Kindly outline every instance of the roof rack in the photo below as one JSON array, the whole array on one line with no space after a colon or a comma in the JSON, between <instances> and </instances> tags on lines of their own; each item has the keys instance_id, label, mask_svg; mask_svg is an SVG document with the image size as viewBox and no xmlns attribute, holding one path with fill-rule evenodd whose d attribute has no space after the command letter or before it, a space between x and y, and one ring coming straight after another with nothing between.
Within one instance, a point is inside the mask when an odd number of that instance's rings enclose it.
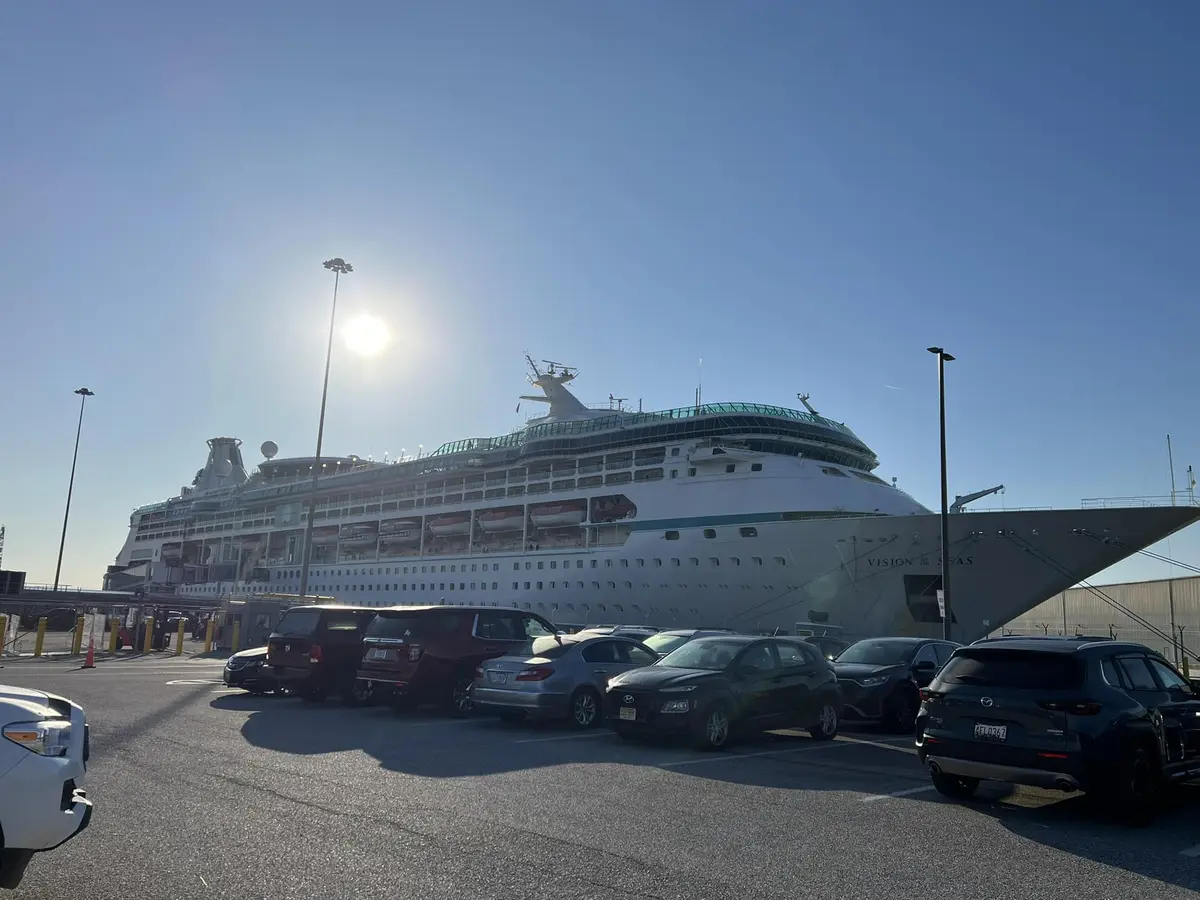
<instances>
[{"instance_id":1,"label":"roof rack","mask_svg":"<svg viewBox=\"0 0 1200 900\"><path fill-rule=\"evenodd\" d=\"M1113 637L1109 635L1085 635L1081 634L1067 635L1022 635L1012 634L985 638L974 641L971 645L996 641L1078 641L1082 642L1113 641Z\"/></svg>"}]
</instances>

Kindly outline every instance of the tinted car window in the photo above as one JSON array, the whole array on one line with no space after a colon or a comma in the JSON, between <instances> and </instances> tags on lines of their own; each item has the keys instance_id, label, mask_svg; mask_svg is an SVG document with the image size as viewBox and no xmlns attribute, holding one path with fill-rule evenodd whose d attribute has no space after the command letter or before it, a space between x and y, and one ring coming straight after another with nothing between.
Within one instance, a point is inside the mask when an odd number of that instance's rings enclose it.
<instances>
[{"instance_id":1,"label":"tinted car window","mask_svg":"<svg viewBox=\"0 0 1200 900\"><path fill-rule=\"evenodd\" d=\"M500 640L504 641L519 640L526 635L516 627L518 623L512 616L498 613L479 613L475 632L476 636L486 640Z\"/></svg>"},{"instance_id":2,"label":"tinted car window","mask_svg":"<svg viewBox=\"0 0 1200 900\"><path fill-rule=\"evenodd\" d=\"M582 654L584 660L593 663L613 663L617 662L615 642L606 640L589 642L583 649Z\"/></svg>"},{"instance_id":3,"label":"tinted car window","mask_svg":"<svg viewBox=\"0 0 1200 900\"><path fill-rule=\"evenodd\" d=\"M939 643L933 646L938 665L943 666L949 661L956 647L950 644Z\"/></svg>"},{"instance_id":4,"label":"tinted car window","mask_svg":"<svg viewBox=\"0 0 1200 900\"><path fill-rule=\"evenodd\" d=\"M276 634L291 636L305 636L310 635L316 631L320 619L321 611L317 609L307 608L287 610L274 630Z\"/></svg>"},{"instance_id":5,"label":"tinted car window","mask_svg":"<svg viewBox=\"0 0 1200 900\"><path fill-rule=\"evenodd\" d=\"M453 633L457 628L459 620L455 614L437 613L399 615L379 614L373 619L366 629L366 636L372 637L398 639L414 637L422 638Z\"/></svg>"},{"instance_id":6,"label":"tinted car window","mask_svg":"<svg viewBox=\"0 0 1200 900\"><path fill-rule=\"evenodd\" d=\"M804 667L810 664L813 660L809 658L804 647L797 643L787 642L778 642L776 647L781 665L786 668Z\"/></svg>"},{"instance_id":7,"label":"tinted car window","mask_svg":"<svg viewBox=\"0 0 1200 900\"><path fill-rule=\"evenodd\" d=\"M658 657L644 648L633 643L619 642L617 646L618 662L629 663L640 666L649 666L655 663Z\"/></svg>"},{"instance_id":8,"label":"tinted car window","mask_svg":"<svg viewBox=\"0 0 1200 900\"><path fill-rule=\"evenodd\" d=\"M1194 692L1190 684L1178 673L1158 660L1149 657L1148 662L1165 689L1169 690L1178 689L1190 694Z\"/></svg>"},{"instance_id":9,"label":"tinted car window","mask_svg":"<svg viewBox=\"0 0 1200 900\"><path fill-rule=\"evenodd\" d=\"M665 655L669 653L688 642L688 637L684 635L675 635L657 634L645 639L642 643L657 653Z\"/></svg>"},{"instance_id":10,"label":"tinted car window","mask_svg":"<svg viewBox=\"0 0 1200 900\"><path fill-rule=\"evenodd\" d=\"M1101 669L1104 680L1111 686L1124 690L1125 686L1113 658L1105 658L1102 662Z\"/></svg>"},{"instance_id":11,"label":"tinted car window","mask_svg":"<svg viewBox=\"0 0 1200 900\"><path fill-rule=\"evenodd\" d=\"M857 663L881 666L907 664L912 657L914 646L912 642L882 639L878 640L864 640L851 645L836 658L839 663Z\"/></svg>"},{"instance_id":12,"label":"tinted car window","mask_svg":"<svg viewBox=\"0 0 1200 900\"><path fill-rule=\"evenodd\" d=\"M1127 679L1133 691L1159 691L1158 685L1154 680L1144 657L1118 657L1117 664Z\"/></svg>"},{"instance_id":13,"label":"tinted car window","mask_svg":"<svg viewBox=\"0 0 1200 900\"><path fill-rule=\"evenodd\" d=\"M724 670L744 646L741 642L714 640L700 640L690 642L677 649L658 661L656 665L668 667L703 669L708 670Z\"/></svg>"},{"instance_id":14,"label":"tinted car window","mask_svg":"<svg viewBox=\"0 0 1200 900\"><path fill-rule=\"evenodd\" d=\"M1082 686L1084 670L1081 664L1070 656L1062 654L976 648L963 649L949 661L938 677L942 683L1026 689L1064 689Z\"/></svg>"},{"instance_id":15,"label":"tinted car window","mask_svg":"<svg viewBox=\"0 0 1200 900\"><path fill-rule=\"evenodd\" d=\"M760 672L769 671L778 667L769 645L765 644L760 644L751 647L743 656L739 663L742 667L751 668Z\"/></svg>"},{"instance_id":16,"label":"tinted car window","mask_svg":"<svg viewBox=\"0 0 1200 900\"><path fill-rule=\"evenodd\" d=\"M518 638L522 637L535 638L553 636L554 632L546 627L538 620L529 616L519 616L514 624L514 629Z\"/></svg>"},{"instance_id":17,"label":"tinted car window","mask_svg":"<svg viewBox=\"0 0 1200 900\"><path fill-rule=\"evenodd\" d=\"M925 662L929 662L938 665L936 653L933 645L924 645L915 655L913 659L914 664Z\"/></svg>"},{"instance_id":18,"label":"tinted car window","mask_svg":"<svg viewBox=\"0 0 1200 900\"><path fill-rule=\"evenodd\" d=\"M324 624L326 631L355 631L362 630L366 625L368 619L372 618L373 614L353 612L327 612Z\"/></svg>"}]
</instances>

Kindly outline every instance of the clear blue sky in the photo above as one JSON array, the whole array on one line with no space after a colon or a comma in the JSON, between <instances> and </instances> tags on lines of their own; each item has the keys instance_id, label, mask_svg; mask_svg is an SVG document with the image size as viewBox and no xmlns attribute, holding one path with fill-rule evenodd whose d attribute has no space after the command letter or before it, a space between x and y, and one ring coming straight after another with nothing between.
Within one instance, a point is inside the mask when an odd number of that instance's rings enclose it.
<instances>
[{"instance_id":1,"label":"clear blue sky","mask_svg":"<svg viewBox=\"0 0 1200 900\"><path fill-rule=\"evenodd\" d=\"M793 404L807 390L819 411L850 424L881 456L881 474L937 505L936 363L924 348L940 342L960 358L948 369L952 493L1005 482L1008 494L980 506L1077 506L1081 497L1167 494L1166 433L1172 432L1178 469L1200 462L1195 363L1200 275L1200 75L1195 64L1200 8L1190 2L923 3L479 2L181 4L113 3L6 4L0 18L0 243L3 249L0 521L9 526L3 566L52 580L81 384L91 387L62 580L95 586L124 539L131 508L175 494L203 463L209 436L240 436L252 465L262 440L275 439L284 457L313 451L330 285L320 261L339 254L357 267L343 287L345 315L368 311L391 323L397 340L381 358L361 359L338 347L330 389L327 453L381 454L512 429L525 349L581 367L577 393L590 402L615 394L656 409L691 403L702 356L705 398ZM1166 565L1135 560L1107 573L1108 579L1167 576ZM1200 563L1200 535L1174 538L1174 557Z\"/></svg>"}]
</instances>

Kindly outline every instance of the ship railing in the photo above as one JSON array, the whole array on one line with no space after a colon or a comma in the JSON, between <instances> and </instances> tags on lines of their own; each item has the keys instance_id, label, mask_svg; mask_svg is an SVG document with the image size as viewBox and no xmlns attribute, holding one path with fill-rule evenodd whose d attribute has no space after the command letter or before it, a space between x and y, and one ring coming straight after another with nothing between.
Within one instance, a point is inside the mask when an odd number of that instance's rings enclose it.
<instances>
[{"instance_id":1,"label":"ship railing","mask_svg":"<svg viewBox=\"0 0 1200 900\"><path fill-rule=\"evenodd\" d=\"M1138 496L1128 497L1085 498L1080 502L1083 509L1141 508L1175 506L1200 506L1200 500L1189 493L1177 491L1175 495Z\"/></svg>"},{"instance_id":2,"label":"ship railing","mask_svg":"<svg viewBox=\"0 0 1200 900\"><path fill-rule=\"evenodd\" d=\"M966 506L957 511L960 513L986 513L1009 512L1042 511L1048 511L1056 508L1052 506L995 507L982 507Z\"/></svg>"}]
</instances>

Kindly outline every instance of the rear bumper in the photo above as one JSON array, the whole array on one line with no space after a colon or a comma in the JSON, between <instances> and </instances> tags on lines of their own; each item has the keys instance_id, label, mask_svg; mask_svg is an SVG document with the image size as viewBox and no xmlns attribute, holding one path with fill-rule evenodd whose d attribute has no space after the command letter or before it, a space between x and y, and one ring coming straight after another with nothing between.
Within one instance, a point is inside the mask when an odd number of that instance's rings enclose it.
<instances>
[{"instance_id":1,"label":"rear bumper","mask_svg":"<svg viewBox=\"0 0 1200 900\"><path fill-rule=\"evenodd\" d=\"M1084 790L1084 784L1074 773L983 762L927 754L923 756L925 763L933 772L1052 789L1072 791Z\"/></svg>"},{"instance_id":2,"label":"rear bumper","mask_svg":"<svg viewBox=\"0 0 1200 900\"><path fill-rule=\"evenodd\" d=\"M310 667L271 666L263 669L264 673L268 673L278 682L284 684L296 684L305 682L314 677L314 670Z\"/></svg>"},{"instance_id":3,"label":"rear bumper","mask_svg":"<svg viewBox=\"0 0 1200 900\"><path fill-rule=\"evenodd\" d=\"M485 712L524 711L531 714L564 719L568 714L568 698L566 694L544 692L534 693L483 687L477 681L471 696L476 707Z\"/></svg>"}]
</instances>

